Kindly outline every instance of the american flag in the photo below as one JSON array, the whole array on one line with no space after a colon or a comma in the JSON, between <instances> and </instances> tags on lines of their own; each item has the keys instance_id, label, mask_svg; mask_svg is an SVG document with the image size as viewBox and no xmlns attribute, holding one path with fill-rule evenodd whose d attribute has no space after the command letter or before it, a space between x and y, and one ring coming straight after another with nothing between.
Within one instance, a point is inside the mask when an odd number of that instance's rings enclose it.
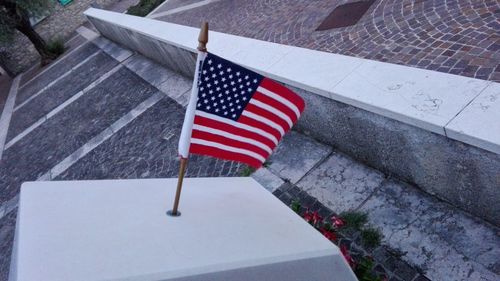
<instances>
[{"instance_id":1,"label":"american flag","mask_svg":"<svg viewBox=\"0 0 500 281\"><path fill-rule=\"evenodd\" d=\"M215 55L208 53L202 63L198 75L198 93L196 101L189 152L242 162L257 168L263 164L283 136L293 125L297 121L305 107L304 101L298 95L274 81Z\"/></svg>"}]
</instances>

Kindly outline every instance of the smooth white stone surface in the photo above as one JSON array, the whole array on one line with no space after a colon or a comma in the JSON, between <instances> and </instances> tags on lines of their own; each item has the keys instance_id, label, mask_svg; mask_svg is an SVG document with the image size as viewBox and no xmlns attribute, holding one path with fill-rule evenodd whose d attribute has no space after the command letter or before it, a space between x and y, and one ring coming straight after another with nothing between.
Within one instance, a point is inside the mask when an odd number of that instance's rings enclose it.
<instances>
[{"instance_id":1,"label":"smooth white stone surface","mask_svg":"<svg viewBox=\"0 0 500 281\"><path fill-rule=\"evenodd\" d=\"M365 110L445 136L445 126L466 107L492 82L422 69L334 54L279 44L211 31L209 37L208 50L274 79ZM199 29L185 26L91 8L85 12L87 16L110 22L114 24L146 35L189 51L195 51ZM489 140L480 138L471 144L490 150ZM484 120L491 127L500 122L497 118ZM462 137L460 139L474 139L479 136ZM494 140L496 146L500 144Z\"/></svg>"},{"instance_id":2,"label":"smooth white stone surface","mask_svg":"<svg viewBox=\"0 0 500 281\"><path fill-rule=\"evenodd\" d=\"M236 54L232 56L231 60L237 63L250 68L257 71L267 73L267 70L279 61L293 49L289 46L276 44L258 40L252 39L252 44L243 45L241 49ZM219 52L218 50L214 50L215 53L225 57L225 53ZM220 40L226 40L221 38Z\"/></svg>"},{"instance_id":3,"label":"smooth white stone surface","mask_svg":"<svg viewBox=\"0 0 500 281\"><path fill-rule=\"evenodd\" d=\"M243 280L306 280L308 275L315 280L356 280L342 256L339 249L251 178L208 178L186 179L180 204L181 216L174 218L164 214L172 205L177 179L155 179L55 182L31 182L23 184L21 193L13 257L10 280Z\"/></svg>"},{"instance_id":4,"label":"smooth white stone surface","mask_svg":"<svg viewBox=\"0 0 500 281\"><path fill-rule=\"evenodd\" d=\"M293 49L288 53L279 61L266 71L271 76L293 86L300 87L313 92L318 93L318 91L325 92L325 96L336 85L349 75L349 74L364 61L358 58L329 53L314 51L307 49L295 47L289 47ZM261 52L267 51L264 47Z\"/></svg>"},{"instance_id":5,"label":"smooth white stone surface","mask_svg":"<svg viewBox=\"0 0 500 281\"><path fill-rule=\"evenodd\" d=\"M487 81L447 74L398 65L366 60L363 64L357 68L345 79L332 89L331 98L338 100L348 99L355 100L359 107L427 130L444 135L444 126L455 116L488 85Z\"/></svg>"},{"instance_id":6,"label":"smooth white stone surface","mask_svg":"<svg viewBox=\"0 0 500 281\"><path fill-rule=\"evenodd\" d=\"M481 147L487 150L500 154L500 83L492 83L468 106L445 127L446 133L448 137L476 146Z\"/></svg>"}]
</instances>

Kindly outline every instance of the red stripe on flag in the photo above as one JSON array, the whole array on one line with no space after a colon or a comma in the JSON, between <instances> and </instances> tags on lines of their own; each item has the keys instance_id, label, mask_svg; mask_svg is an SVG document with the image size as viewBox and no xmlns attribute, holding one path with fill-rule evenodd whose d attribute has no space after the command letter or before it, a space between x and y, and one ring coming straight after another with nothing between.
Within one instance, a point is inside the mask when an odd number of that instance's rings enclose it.
<instances>
[{"instance_id":1,"label":"red stripe on flag","mask_svg":"<svg viewBox=\"0 0 500 281\"><path fill-rule=\"evenodd\" d=\"M276 129L272 127L271 126L259 121L248 117L243 115L242 115L238 118L237 122L258 128L267 132L273 135L279 141L282 137L280 132Z\"/></svg>"},{"instance_id":2,"label":"red stripe on flag","mask_svg":"<svg viewBox=\"0 0 500 281\"><path fill-rule=\"evenodd\" d=\"M270 79L266 78L265 78L261 81L260 86L267 89L280 96L288 100L297 106L300 112L302 112L303 111L305 106L304 102L300 96L299 96L295 93L282 85Z\"/></svg>"},{"instance_id":3,"label":"red stripe on flag","mask_svg":"<svg viewBox=\"0 0 500 281\"><path fill-rule=\"evenodd\" d=\"M247 164L253 167L258 168L262 166L262 162L254 158L247 155L228 151L221 149L213 147L192 143L191 142L190 149L190 153L194 153L204 155L215 157L220 159L236 161L242 162Z\"/></svg>"},{"instance_id":4,"label":"red stripe on flag","mask_svg":"<svg viewBox=\"0 0 500 281\"><path fill-rule=\"evenodd\" d=\"M243 149L251 151L256 153L260 155L265 158L269 157L269 153L257 146L247 143L239 141L222 136L206 132L193 129L192 134L192 138L196 138L218 143L229 146Z\"/></svg>"},{"instance_id":5,"label":"red stripe on flag","mask_svg":"<svg viewBox=\"0 0 500 281\"><path fill-rule=\"evenodd\" d=\"M257 91L253 96L252 98L259 101L269 105L279 110L289 116L293 123L295 123L298 119L294 111L292 110L287 106L276 100L261 93Z\"/></svg>"},{"instance_id":6,"label":"red stripe on flag","mask_svg":"<svg viewBox=\"0 0 500 281\"><path fill-rule=\"evenodd\" d=\"M245 111L248 111L254 113L258 115L266 118L276 123L282 127L285 132L289 129L290 129L290 127L287 122L277 115L253 104L249 103L245 108Z\"/></svg>"},{"instance_id":7,"label":"red stripe on flag","mask_svg":"<svg viewBox=\"0 0 500 281\"><path fill-rule=\"evenodd\" d=\"M259 134L221 122L211 119L196 115L195 117L194 124L196 124L221 130L226 132L244 137L250 138L260 142L268 146L272 151L276 145L270 139Z\"/></svg>"}]
</instances>

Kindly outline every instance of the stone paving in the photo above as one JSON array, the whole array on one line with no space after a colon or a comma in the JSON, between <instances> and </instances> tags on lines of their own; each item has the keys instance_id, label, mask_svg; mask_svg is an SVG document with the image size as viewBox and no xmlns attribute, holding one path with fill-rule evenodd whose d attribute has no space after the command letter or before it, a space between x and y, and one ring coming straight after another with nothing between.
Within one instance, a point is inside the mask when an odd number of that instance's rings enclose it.
<instances>
[{"instance_id":1,"label":"stone paving","mask_svg":"<svg viewBox=\"0 0 500 281\"><path fill-rule=\"evenodd\" d=\"M306 136L293 132L286 136L269 161L269 166L252 175L285 203L289 204L294 200L298 200L307 208L313 211L318 209L323 217L348 211L359 211L368 213L370 224L382 232L382 246L372 249L362 247L355 234L348 238L355 252L364 252L373 256L378 265L390 280L459 280L498 280L500 272L500 238L498 229L473 218L445 203L441 202L417 188L392 178L320 143Z\"/></svg>"},{"instance_id":2,"label":"stone paving","mask_svg":"<svg viewBox=\"0 0 500 281\"><path fill-rule=\"evenodd\" d=\"M140 56L120 49L101 38L95 43L105 49L104 53L86 44L22 87L20 97L34 113L39 109L28 104L59 104L60 109L55 113L51 106L42 110L49 117L6 150L0 162L0 280L7 280L20 184L25 181L130 178L176 177L178 168L177 143L191 81ZM355 253L372 255L377 263L377 270L393 280L496 280L500 271L500 239L497 228L476 220L415 188L391 178L303 134L292 132L287 135L269 160L267 166L252 175L286 204L297 198L312 210L318 209L323 216L347 210L363 210L369 212L371 225L380 229L383 235L382 246L371 249L361 248L358 234L342 237L341 243L349 246ZM246 166L233 162L195 156L189 159L188 176L240 176ZM78 67L77 57L83 61L97 52L108 60L120 59L107 68L106 74L86 80L87 85L83 91L69 91L55 82L54 87L46 87L63 68L71 74L59 79L75 86L95 64L90 59ZM18 122L24 122L20 115L14 115L10 125L15 129ZM37 92L39 98L29 100ZM62 96L59 92L70 92Z\"/></svg>"},{"instance_id":3,"label":"stone paving","mask_svg":"<svg viewBox=\"0 0 500 281\"><path fill-rule=\"evenodd\" d=\"M314 31L337 5L354 1L338 0L260 0L248 1L223 0L196 8L158 18L165 21L198 27L203 19L209 21L212 30L279 43L352 56L405 65L459 75L500 82L500 3L496 0L452 0L448 1L436 0L419 1L409 0L377 0L360 20L353 26L325 31Z\"/></svg>"}]
</instances>

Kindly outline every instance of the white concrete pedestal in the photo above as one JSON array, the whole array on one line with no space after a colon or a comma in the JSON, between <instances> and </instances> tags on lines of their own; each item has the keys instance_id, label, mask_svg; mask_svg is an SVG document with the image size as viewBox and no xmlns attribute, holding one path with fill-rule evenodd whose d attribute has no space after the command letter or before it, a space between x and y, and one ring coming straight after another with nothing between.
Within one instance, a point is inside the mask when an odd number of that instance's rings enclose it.
<instances>
[{"instance_id":1,"label":"white concrete pedestal","mask_svg":"<svg viewBox=\"0 0 500 281\"><path fill-rule=\"evenodd\" d=\"M221 280L275 280L308 280L320 281L325 280L350 281L356 279L344 260L338 248L330 242L251 178L194 178L185 180L180 205L181 216L173 218L165 214L171 207L175 193L176 179L118 180L55 182L28 182L22 186L10 276L10 280L68 281L89 280L192 280L200 281Z\"/></svg>"}]
</instances>

